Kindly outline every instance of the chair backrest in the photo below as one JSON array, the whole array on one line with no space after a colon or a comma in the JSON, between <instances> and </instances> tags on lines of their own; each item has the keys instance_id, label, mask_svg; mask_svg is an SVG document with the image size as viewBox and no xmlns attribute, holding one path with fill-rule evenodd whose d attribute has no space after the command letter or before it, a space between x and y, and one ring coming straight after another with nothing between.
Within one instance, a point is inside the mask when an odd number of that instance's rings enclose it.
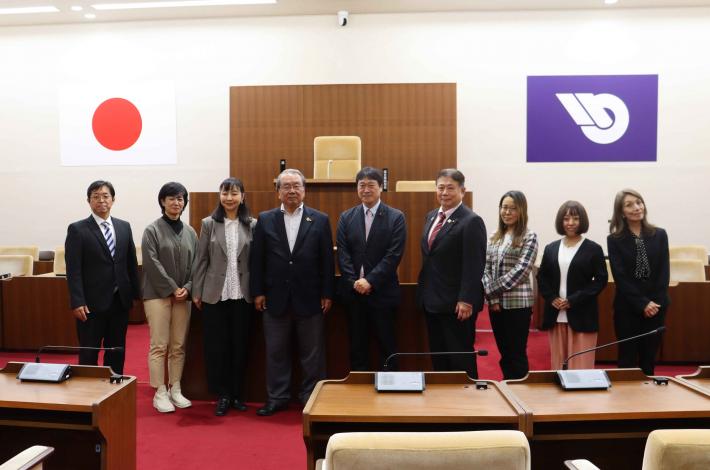
<instances>
[{"instance_id":1,"label":"chair backrest","mask_svg":"<svg viewBox=\"0 0 710 470\"><path fill-rule=\"evenodd\" d=\"M531 467L529 443L521 431L493 430L487 431L442 432L360 432L334 434L328 442L323 468L329 470L354 470L358 469L379 470L398 468L410 470L439 469L455 470L464 469L529 470Z\"/></svg>"},{"instance_id":2,"label":"chair backrest","mask_svg":"<svg viewBox=\"0 0 710 470\"><path fill-rule=\"evenodd\" d=\"M9 245L0 246L0 255L29 255L33 257L33 261L39 261L39 246L33 246L29 245L23 246L19 245L15 246Z\"/></svg>"},{"instance_id":3,"label":"chair backrest","mask_svg":"<svg viewBox=\"0 0 710 470\"><path fill-rule=\"evenodd\" d=\"M611 268L610 261L607 259L605 260L607 269L608 277L608 282L614 282L614 280Z\"/></svg>"},{"instance_id":4,"label":"chair backrest","mask_svg":"<svg viewBox=\"0 0 710 470\"><path fill-rule=\"evenodd\" d=\"M642 470L705 470L710 469L710 429L669 429L667 430L656 430L651 432L648 437L644 453Z\"/></svg>"},{"instance_id":5,"label":"chair backrest","mask_svg":"<svg viewBox=\"0 0 710 470\"><path fill-rule=\"evenodd\" d=\"M142 266L142 250L141 245L138 245L134 248L136 248L136 252L137 264L138 266Z\"/></svg>"},{"instance_id":6,"label":"chair backrest","mask_svg":"<svg viewBox=\"0 0 710 470\"><path fill-rule=\"evenodd\" d=\"M57 247L55 250L55 254L53 266L53 271L55 275L66 275L65 252L64 247Z\"/></svg>"},{"instance_id":7,"label":"chair backrest","mask_svg":"<svg viewBox=\"0 0 710 470\"><path fill-rule=\"evenodd\" d=\"M43 467L43 461L54 452L54 448L40 445L35 445L23 451L4 463L0 465L0 470L41 470Z\"/></svg>"},{"instance_id":8,"label":"chair backrest","mask_svg":"<svg viewBox=\"0 0 710 470\"><path fill-rule=\"evenodd\" d=\"M357 173L361 168L361 139L357 136L319 136L314 139L314 179L350 179L354 180Z\"/></svg>"},{"instance_id":9,"label":"chair backrest","mask_svg":"<svg viewBox=\"0 0 710 470\"><path fill-rule=\"evenodd\" d=\"M703 263L698 260L692 259L670 259L670 280L678 282L700 282L705 281L705 271Z\"/></svg>"},{"instance_id":10,"label":"chair backrest","mask_svg":"<svg viewBox=\"0 0 710 470\"><path fill-rule=\"evenodd\" d=\"M10 273L14 276L31 276L33 273L33 257L30 255L0 255L0 274L5 273Z\"/></svg>"},{"instance_id":11,"label":"chair backrest","mask_svg":"<svg viewBox=\"0 0 710 470\"><path fill-rule=\"evenodd\" d=\"M400 180L396 182L395 192L436 192L436 180Z\"/></svg>"},{"instance_id":12,"label":"chair backrest","mask_svg":"<svg viewBox=\"0 0 710 470\"><path fill-rule=\"evenodd\" d=\"M681 246L673 246L669 247L670 259L696 259L702 262L704 265L708 265L708 250L705 246L699 245L685 245Z\"/></svg>"}]
</instances>

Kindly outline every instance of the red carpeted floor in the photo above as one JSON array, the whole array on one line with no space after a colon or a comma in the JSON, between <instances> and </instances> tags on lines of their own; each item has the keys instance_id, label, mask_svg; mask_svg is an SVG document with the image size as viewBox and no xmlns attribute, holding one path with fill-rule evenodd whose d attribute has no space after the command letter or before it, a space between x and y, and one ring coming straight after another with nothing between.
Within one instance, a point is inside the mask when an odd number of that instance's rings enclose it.
<instances>
[{"instance_id":1,"label":"red carpeted floor","mask_svg":"<svg viewBox=\"0 0 710 470\"><path fill-rule=\"evenodd\" d=\"M138 376L137 409L137 449L138 469L164 470L219 469L305 469L305 451L302 435L301 409L294 405L287 411L268 418L257 417L254 412L259 404L252 404L246 413L232 412L223 418L213 417L214 403L193 400L193 407L170 414L158 414L152 407L153 390L148 383L147 354L149 335L147 325L130 325L127 338L126 374ZM476 347L489 350L489 356L478 359L479 374L482 379L498 380L502 378L498 364L499 356L485 310L478 318ZM549 370L549 351L546 332L531 331L528 344L528 352L531 370ZM0 367L8 361L34 361L34 353L0 352ZM657 375L674 375L692 373L697 366L658 366ZM75 355L46 354L43 361L76 363ZM614 367L605 363L604 367Z\"/></svg>"}]
</instances>

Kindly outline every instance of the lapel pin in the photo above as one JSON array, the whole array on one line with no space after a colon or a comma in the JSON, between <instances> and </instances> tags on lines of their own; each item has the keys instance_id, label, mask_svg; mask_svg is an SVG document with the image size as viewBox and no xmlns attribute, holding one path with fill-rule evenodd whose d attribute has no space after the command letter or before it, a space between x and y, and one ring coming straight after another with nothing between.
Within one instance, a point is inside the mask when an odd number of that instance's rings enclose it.
<instances>
[{"instance_id":1,"label":"lapel pin","mask_svg":"<svg viewBox=\"0 0 710 470\"><path fill-rule=\"evenodd\" d=\"M306 221L308 222L312 222L312 219L310 217L306 217Z\"/></svg>"}]
</instances>

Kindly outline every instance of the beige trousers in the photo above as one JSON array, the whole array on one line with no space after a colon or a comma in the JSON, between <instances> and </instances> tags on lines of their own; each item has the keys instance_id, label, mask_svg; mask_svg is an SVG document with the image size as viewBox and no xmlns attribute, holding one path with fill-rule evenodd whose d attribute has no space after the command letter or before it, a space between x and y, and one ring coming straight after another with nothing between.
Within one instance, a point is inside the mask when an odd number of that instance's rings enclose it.
<instances>
[{"instance_id":1,"label":"beige trousers","mask_svg":"<svg viewBox=\"0 0 710 470\"><path fill-rule=\"evenodd\" d=\"M180 382L185 360L185 345L190 319L190 303L186 301L176 301L173 297L168 298L144 300L145 313L150 327L150 346L148 360L151 387L155 388L165 384L165 364L167 356L169 383L174 384Z\"/></svg>"},{"instance_id":2,"label":"beige trousers","mask_svg":"<svg viewBox=\"0 0 710 470\"><path fill-rule=\"evenodd\" d=\"M549 337L551 356L551 370L560 370L564 361L568 356L577 352L591 348L596 347L597 336L597 332L576 332L566 323L558 323L550 330ZM568 369L593 369L595 364L595 356L594 352L590 352L578 356L570 360Z\"/></svg>"}]
</instances>

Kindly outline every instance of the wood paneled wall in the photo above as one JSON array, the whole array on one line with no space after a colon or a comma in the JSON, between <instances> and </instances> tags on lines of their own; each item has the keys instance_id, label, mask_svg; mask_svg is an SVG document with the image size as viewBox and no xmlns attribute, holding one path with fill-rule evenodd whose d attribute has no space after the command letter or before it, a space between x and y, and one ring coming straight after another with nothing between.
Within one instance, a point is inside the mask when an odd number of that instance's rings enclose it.
<instances>
[{"instance_id":1,"label":"wood paneled wall","mask_svg":"<svg viewBox=\"0 0 710 470\"><path fill-rule=\"evenodd\" d=\"M400 180L433 180L440 169L456 166L457 159L456 102L456 83L434 83L427 84L296 85L280 86L243 86L230 88L230 173L244 181L247 191L268 190L273 188L273 180L279 171L279 159L286 159L288 167L301 169L308 179L313 177L313 139L321 135L356 135L362 138L362 165L389 168L391 188Z\"/></svg>"}]
</instances>

